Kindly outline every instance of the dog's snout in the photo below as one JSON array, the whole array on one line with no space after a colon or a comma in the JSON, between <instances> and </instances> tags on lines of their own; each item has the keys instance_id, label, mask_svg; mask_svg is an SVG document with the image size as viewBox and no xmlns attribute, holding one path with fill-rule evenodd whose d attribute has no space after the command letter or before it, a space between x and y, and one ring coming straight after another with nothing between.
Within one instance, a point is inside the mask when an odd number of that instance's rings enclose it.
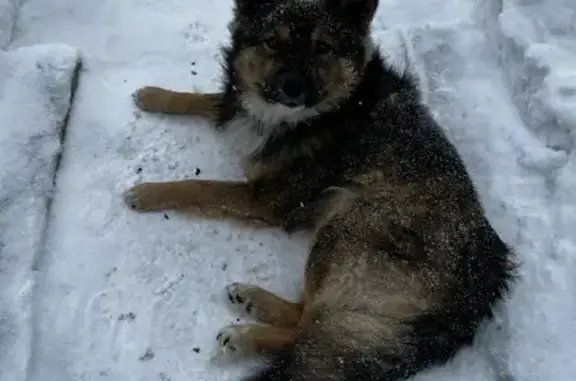
<instances>
[{"instance_id":1,"label":"dog's snout","mask_svg":"<svg viewBox=\"0 0 576 381\"><path fill-rule=\"evenodd\" d=\"M288 106L295 107L304 104L306 96L306 79L304 75L297 71L287 71L279 76L278 81L278 85L279 101Z\"/></svg>"}]
</instances>

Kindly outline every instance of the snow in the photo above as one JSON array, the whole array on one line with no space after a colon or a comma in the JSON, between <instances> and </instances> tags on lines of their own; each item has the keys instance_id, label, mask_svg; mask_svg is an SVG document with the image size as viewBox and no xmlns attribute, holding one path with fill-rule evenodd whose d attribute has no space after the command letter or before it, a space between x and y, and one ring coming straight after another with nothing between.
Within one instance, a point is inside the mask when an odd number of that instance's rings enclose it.
<instances>
[{"instance_id":1,"label":"snow","mask_svg":"<svg viewBox=\"0 0 576 381\"><path fill-rule=\"evenodd\" d=\"M237 313L230 309L223 294L224 286L234 281L253 282L291 298L297 297L308 243L304 237L288 237L280 231L254 230L229 223L192 220L171 213L139 214L125 209L120 194L136 181L186 178L233 178L239 176L238 163L210 131L208 124L198 119L144 114L135 109L130 94L143 85L209 91L217 88L219 44L226 40L232 0L122 0L28 0L24 2L0 0L0 49L6 46L9 53L0 53L0 347L0 381L145 380L238 380L253 364L220 365L211 363L217 329L236 321ZM461 352L451 363L414 377L420 381L571 381L576 373L576 304L576 158L573 151L576 132L576 4L573 0L430 0L382 0L373 31L384 52L401 68L406 46L411 67L420 76L428 103L463 157L477 185L491 222L520 256L522 278L493 323L485 325L475 346ZM63 145L59 143L79 49L83 64ZM62 159L55 176L55 168L61 151Z\"/></svg>"},{"instance_id":2,"label":"snow","mask_svg":"<svg viewBox=\"0 0 576 381\"><path fill-rule=\"evenodd\" d=\"M18 12L21 0L0 0L0 49L4 49L4 48L8 43L11 39L17 17Z\"/></svg>"},{"instance_id":3,"label":"snow","mask_svg":"<svg viewBox=\"0 0 576 381\"><path fill-rule=\"evenodd\" d=\"M28 47L0 53L0 159L0 380L23 380L28 367L33 332L35 305L35 271L42 261L43 245L46 237L45 230L51 209L50 201L66 118L69 112L71 95L79 64L78 51L70 46L53 44Z\"/></svg>"}]
</instances>

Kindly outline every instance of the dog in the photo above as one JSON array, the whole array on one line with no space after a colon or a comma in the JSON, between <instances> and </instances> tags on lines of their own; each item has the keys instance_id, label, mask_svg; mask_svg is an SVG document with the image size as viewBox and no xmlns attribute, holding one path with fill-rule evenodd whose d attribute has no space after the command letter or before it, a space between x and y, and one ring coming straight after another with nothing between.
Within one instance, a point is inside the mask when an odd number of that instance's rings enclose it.
<instances>
[{"instance_id":1,"label":"dog","mask_svg":"<svg viewBox=\"0 0 576 381\"><path fill-rule=\"evenodd\" d=\"M226 286L230 302L240 305L263 324L241 324L224 327L217 335L219 346L236 353L266 356L267 364L246 378L252 381L403 380L429 367L446 363L463 347L471 345L481 323L492 320L495 306L506 298L515 276L514 254L490 224L463 161L422 100L416 77L394 69L384 58L371 37L370 28L379 0L235 0L233 21L229 24L231 40L223 49L222 89L213 93L186 93L150 86L135 91L136 106L147 112L196 115L210 120L219 136L236 136L246 179L242 181L196 180L139 183L124 193L125 202L136 212L174 210L192 213L199 218L225 219L251 225L284 229L288 233L308 231L313 239L306 266L301 300L289 301L255 285L236 283Z\"/></svg>"}]
</instances>

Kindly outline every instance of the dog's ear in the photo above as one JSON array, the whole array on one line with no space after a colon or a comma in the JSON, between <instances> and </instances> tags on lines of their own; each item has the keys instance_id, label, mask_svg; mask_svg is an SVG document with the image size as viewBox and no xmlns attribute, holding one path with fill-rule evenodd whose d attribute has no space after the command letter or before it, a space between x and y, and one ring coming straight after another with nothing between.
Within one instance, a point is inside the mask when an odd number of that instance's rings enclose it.
<instances>
[{"instance_id":1,"label":"dog's ear","mask_svg":"<svg viewBox=\"0 0 576 381\"><path fill-rule=\"evenodd\" d=\"M282 0L235 0L235 8L236 16L244 17L248 17L273 8L274 6Z\"/></svg>"},{"instance_id":2,"label":"dog's ear","mask_svg":"<svg viewBox=\"0 0 576 381\"><path fill-rule=\"evenodd\" d=\"M330 13L354 24L355 25L359 25L366 28L371 22L374 16L380 0L324 0L325 6Z\"/></svg>"}]
</instances>

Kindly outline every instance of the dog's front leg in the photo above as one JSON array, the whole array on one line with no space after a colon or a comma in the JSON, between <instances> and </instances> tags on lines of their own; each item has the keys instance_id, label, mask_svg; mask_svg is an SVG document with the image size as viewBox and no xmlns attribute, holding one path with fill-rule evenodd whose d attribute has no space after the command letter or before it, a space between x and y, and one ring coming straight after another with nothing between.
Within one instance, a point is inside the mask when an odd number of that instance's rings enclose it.
<instances>
[{"instance_id":1,"label":"dog's front leg","mask_svg":"<svg viewBox=\"0 0 576 381\"><path fill-rule=\"evenodd\" d=\"M124 200L134 210L143 211L173 210L191 212L202 217L214 219L229 219L243 221L261 222L273 226L278 226L279 222L274 210L273 203L262 195L255 192L254 184L247 182L200 180L185 180L181 181L142 183L134 186L125 193Z\"/></svg>"},{"instance_id":2,"label":"dog's front leg","mask_svg":"<svg viewBox=\"0 0 576 381\"><path fill-rule=\"evenodd\" d=\"M217 108L222 97L222 93L199 93L181 92L150 86L138 89L133 95L136 104L141 110L154 113L177 114L185 114L194 115L211 120L215 118L217 113Z\"/></svg>"}]
</instances>

